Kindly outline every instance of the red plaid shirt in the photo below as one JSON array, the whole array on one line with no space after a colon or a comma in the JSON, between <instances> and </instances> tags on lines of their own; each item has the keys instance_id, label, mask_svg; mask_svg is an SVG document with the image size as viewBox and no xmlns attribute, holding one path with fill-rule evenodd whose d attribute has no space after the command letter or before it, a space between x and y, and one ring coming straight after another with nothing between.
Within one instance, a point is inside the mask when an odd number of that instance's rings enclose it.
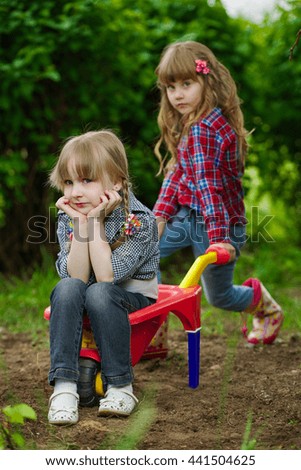
<instances>
[{"instance_id":1,"label":"red plaid shirt","mask_svg":"<svg viewBox=\"0 0 301 470\"><path fill-rule=\"evenodd\" d=\"M241 178L242 174L239 170L238 161L237 137L219 108L215 108L207 117L201 119L191 127L188 137L183 138L178 147L178 161L173 170L168 172L163 182L158 199L154 207L153 211L157 217L162 217L168 220L179 211L179 206L187 206L196 211L197 215L202 215L205 222L210 243L230 242L229 233L229 225L240 224L246 224Z\"/></svg>"}]
</instances>

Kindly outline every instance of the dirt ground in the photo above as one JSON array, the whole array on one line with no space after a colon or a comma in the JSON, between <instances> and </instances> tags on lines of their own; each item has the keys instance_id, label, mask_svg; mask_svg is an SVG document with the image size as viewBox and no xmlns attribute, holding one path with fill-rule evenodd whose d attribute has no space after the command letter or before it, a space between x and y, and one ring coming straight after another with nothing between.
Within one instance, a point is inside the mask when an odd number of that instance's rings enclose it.
<instances>
[{"instance_id":1,"label":"dirt ground","mask_svg":"<svg viewBox=\"0 0 301 470\"><path fill-rule=\"evenodd\" d=\"M47 384L49 360L47 341L42 338L34 342L27 335L21 334L12 335L2 330L0 334L1 371L0 394L0 408L10 403L26 402L36 410L38 418L35 422L27 422L23 429L27 444L35 449L114 449L133 428L137 427L140 440L136 440L135 449L223 449L241 449L248 418L251 425L251 431L248 441L256 440L256 445L251 444L251 449L301 449L301 336L283 333L274 345L254 348L247 347L243 339L239 335L226 336L202 336L202 348L201 383L197 389L190 389L187 384L186 335L184 331L174 330L169 333L169 354L166 360L153 359L141 362L135 367L135 392L141 402L131 418L97 418L97 408L80 408L80 421L76 426L64 427L50 426L47 421L47 401L52 389Z\"/></svg>"}]
</instances>

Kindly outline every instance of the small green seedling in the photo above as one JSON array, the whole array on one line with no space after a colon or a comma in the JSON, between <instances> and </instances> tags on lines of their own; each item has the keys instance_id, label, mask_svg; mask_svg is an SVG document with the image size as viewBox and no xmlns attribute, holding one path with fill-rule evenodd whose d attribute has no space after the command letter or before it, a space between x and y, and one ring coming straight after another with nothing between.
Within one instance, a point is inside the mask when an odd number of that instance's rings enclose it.
<instances>
[{"instance_id":1,"label":"small green seedling","mask_svg":"<svg viewBox=\"0 0 301 470\"><path fill-rule=\"evenodd\" d=\"M21 431L21 427L24 423L26 419L36 420L36 414L34 410L27 404L21 403L22 404L11 405L7 406L1 410L0 421L0 450L6 449L15 450L20 449L24 449L25 445L25 440Z\"/></svg>"}]
</instances>

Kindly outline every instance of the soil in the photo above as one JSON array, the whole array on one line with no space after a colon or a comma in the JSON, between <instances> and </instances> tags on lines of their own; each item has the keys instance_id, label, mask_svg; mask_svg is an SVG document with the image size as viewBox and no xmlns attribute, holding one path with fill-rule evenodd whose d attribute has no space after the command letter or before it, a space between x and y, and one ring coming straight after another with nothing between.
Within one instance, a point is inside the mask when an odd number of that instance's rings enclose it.
<instances>
[{"instance_id":1,"label":"soil","mask_svg":"<svg viewBox=\"0 0 301 470\"><path fill-rule=\"evenodd\" d=\"M271 346L248 347L243 338L232 332L226 336L202 334L202 362L199 388L195 389L188 388L185 332L177 329L169 332L169 353L166 360L153 359L141 362L135 366L135 392L141 402L130 418L97 418L97 408L80 408L80 422L74 426L59 427L49 425L47 421L47 404L51 391L47 381L49 358L47 340L44 333L39 340L33 341L27 334L13 334L2 330L0 335L1 371L0 396L0 409L11 403L26 403L34 408L39 418L35 421L27 421L22 430L28 446L34 449L100 449L129 448L144 449L223 449L241 450L243 439L251 449L301 449L301 336L283 332L278 340ZM123 436L130 436L134 428L140 436L130 446ZM250 430L250 434L244 439L245 430Z\"/></svg>"}]
</instances>

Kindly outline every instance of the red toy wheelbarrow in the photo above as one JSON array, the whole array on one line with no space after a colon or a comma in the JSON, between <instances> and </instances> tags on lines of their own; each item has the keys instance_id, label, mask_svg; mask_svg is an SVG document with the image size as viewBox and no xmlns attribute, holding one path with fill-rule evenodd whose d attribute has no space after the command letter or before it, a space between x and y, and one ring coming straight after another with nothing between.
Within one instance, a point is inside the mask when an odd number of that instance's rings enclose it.
<instances>
[{"instance_id":1,"label":"red toy wheelbarrow","mask_svg":"<svg viewBox=\"0 0 301 470\"><path fill-rule=\"evenodd\" d=\"M129 315L131 327L131 345L132 365L135 366L139 361L155 335L170 313L175 314L180 320L187 334L188 344L188 383L191 388L197 388L199 384L200 366L200 346L201 314L201 287L198 283L201 275L205 268L211 263L224 264L229 261L229 253L223 249L209 249L205 254L197 258L183 279L179 286L160 284L158 300L155 304L137 311ZM83 331L80 355L80 377L78 385L78 390L81 406L93 406L98 404L99 397L103 395L103 388L100 374L101 364L101 359L94 340L88 317L85 314L83 324ZM51 312L48 306L44 312L44 318L49 320Z\"/></svg>"}]
</instances>

